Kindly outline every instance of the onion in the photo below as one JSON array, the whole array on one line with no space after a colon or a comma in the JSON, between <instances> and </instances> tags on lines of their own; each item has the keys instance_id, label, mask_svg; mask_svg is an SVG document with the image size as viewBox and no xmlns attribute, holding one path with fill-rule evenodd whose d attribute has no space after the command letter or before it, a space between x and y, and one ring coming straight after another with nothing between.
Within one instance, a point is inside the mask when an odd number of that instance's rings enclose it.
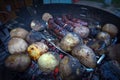
<instances>
[{"instance_id":1,"label":"onion","mask_svg":"<svg viewBox=\"0 0 120 80\"><path fill-rule=\"evenodd\" d=\"M12 38L15 37L19 37L20 38L25 39L28 33L28 31L22 28L16 28L12 30L11 29L10 35Z\"/></svg>"},{"instance_id":2,"label":"onion","mask_svg":"<svg viewBox=\"0 0 120 80\"><path fill-rule=\"evenodd\" d=\"M13 38L9 41L8 46L8 51L12 54L25 52L28 46L28 45L25 40L24 40L20 38Z\"/></svg>"},{"instance_id":3,"label":"onion","mask_svg":"<svg viewBox=\"0 0 120 80\"><path fill-rule=\"evenodd\" d=\"M27 48L28 53L33 60L37 60L42 54L48 51L48 46L45 44L41 42L37 42L32 44L28 47L28 50Z\"/></svg>"}]
</instances>

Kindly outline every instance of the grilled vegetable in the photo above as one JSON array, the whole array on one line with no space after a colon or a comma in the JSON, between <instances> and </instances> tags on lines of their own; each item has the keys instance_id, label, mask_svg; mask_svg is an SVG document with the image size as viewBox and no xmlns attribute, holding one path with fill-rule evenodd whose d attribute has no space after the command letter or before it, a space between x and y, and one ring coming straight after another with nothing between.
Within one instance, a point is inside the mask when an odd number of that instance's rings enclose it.
<instances>
[{"instance_id":1,"label":"grilled vegetable","mask_svg":"<svg viewBox=\"0 0 120 80\"><path fill-rule=\"evenodd\" d=\"M117 35L118 31L118 29L115 25L111 24L105 24L102 29L104 31L110 34L112 36L110 37L115 37Z\"/></svg>"},{"instance_id":2,"label":"grilled vegetable","mask_svg":"<svg viewBox=\"0 0 120 80\"><path fill-rule=\"evenodd\" d=\"M69 33L61 40L60 45L61 49L62 49L67 52L70 52L73 48L74 47L78 44L79 44L80 40L80 39L76 34L72 33Z\"/></svg>"},{"instance_id":3,"label":"grilled vegetable","mask_svg":"<svg viewBox=\"0 0 120 80\"><path fill-rule=\"evenodd\" d=\"M54 17L52 15L48 13L44 13L42 16L42 19L47 22L48 22L49 19Z\"/></svg>"},{"instance_id":4,"label":"grilled vegetable","mask_svg":"<svg viewBox=\"0 0 120 80\"><path fill-rule=\"evenodd\" d=\"M43 53L47 52L48 48L49 47L45 44L41 42L37 42L32 44L28 47L28 50L27 48L28 53L33 60L37 60Z\"/></svg>"},{"instance_id":5,"label":"grilled vegetable","mask_svg":"<svg viewBox=\"0 0 120 80\"><path fill-rule=\"evenodd\" d=\"M108 33L104 32L99 32L97 35L97 39L98 39L102 41L104 41L108 46L110 43L110 35Z\"/></svg>"},{"instance_id":6,"label":"grilled vegetable","mask_svg":"<svg viewBox=\"0 0 120 80\"><path fill-rule=\"evenodd\" d=\"M13 37L11 38L16 37L20 38L25 39L28 33L28 31L22 28L16 28L12 30L11 29L10 36Z\"/></svg>"},{"instance_id":7,"label":"grilled vegetable","mask_svg":"<svg viewBox=\"0 0 120 80\"><path fill-rule=\"evenodd\" d=\"M10 69L16 71L22 72L26 70L29 66L31 62L31 60L29 56L25 54L13 54L9 56L5 61L5 66Z\"/></svg>"},{"instance_id":8,"label":"grilled vegetable","mask_svg":"<svg viewBox=\"0 0 120 80\"><path fill-rule=\"evenodd\" d=\"M54 55L54 52L48 52L44 54L39 57L38 62L39 67L43 72L48 73L54 70L59 64L59 59L56 52L56 55Z\"/></svg>"},{"instance_id":9,"label":"grilled vegetable","mask_svg":"<svg viewBox=\"0 0 120 80\"><path fill-rule=\"evenodd\" d=\"M108 47L108 49L107 49L109 54L108 55L111 59L116 60L120 63L120 51L119 53L120 48L120 44L116 44L116 45Z\"/></svg>"},{"instance_id":10,"label":"grilled vegetable","mask_svg":"<svg viewBox=\"0 0 120 80\"><path fill-rule=\"evenodd\" d=\"M72 51L72 55L79 59L81 63L88 67L93 68L97 67L96 66L96 58L95 54L92 49L85 45L80 46L81 45L76 46Z\"/></svg>"},{"instance_id":11,"label":"grilled vegetable","mask_svg":"<svg viewBox=\"0 0 120 80\"><path fill-rule=\"evenodd\" d=\"M39 20L32 20L30 25L32 29L32 30L39 31L44 29L45 28L45 24L44 26Z\"/></svg>"},{"instance_id":12,"label":"grilled vegetable","mask_svg":"<svg viewBox=\"0 0 120 80\"><path fill-rule=\"evenodd\" d=\"M8 43L8 51L12 54L25 52L28 46L28 45L25 40L24 40L20 38L12 38Z\"/></svg>"},{"instance_id":13,"label":"grilled vegetable","mask_svg":"<svg viewBox=\"0 0 120 80\"><path fill-rule=\"evenodd\" d=\"M62 78L62 80L76 80L81 79L82 73L83 75L84 70L82 66L79 61L80 60L78 60L75 58L66 56L61 60L59 69L60 73L60 75Z\"/></svg>"},{"instance_id":14,"label":"grilled vegetable","mask_svg":"<svg viewBox=\"0 0 120 80\"><path fill-rule=\"evenodd\" d=\"M31 44L37 42L38 42L42 39L41 34L41 33L36 31L31 31L28 35L27 34L26 41Z\"/></svg>"},{"instance_id":15,"label":"grilled vegetable","mask_svg":"<svg viewBox=\"0 0 120 80\"><path fill-rule=\"evenodd\" d=\"M81 27L76 27L74 28L74 32L81 36L83 38L87 38L90 32L89 28L84 26L79 26Z\"/></svg>"}]
</instances>

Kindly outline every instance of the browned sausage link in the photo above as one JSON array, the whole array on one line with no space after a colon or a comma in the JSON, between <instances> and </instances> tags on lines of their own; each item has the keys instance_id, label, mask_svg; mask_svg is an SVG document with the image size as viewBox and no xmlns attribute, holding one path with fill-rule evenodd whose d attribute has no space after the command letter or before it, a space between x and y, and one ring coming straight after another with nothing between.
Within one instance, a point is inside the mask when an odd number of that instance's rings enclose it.
<instances>
[{"instance_id":1,"label":"browned sausage link","mask_svg":"<svg viewBox=\"0 0 120 80\"><path fill-rule=\"evenodd\" d=\"M64 23L65 21L65 23L70 25L74 28L75 28L74 23L68 19L67 18L65 15L62 15L62 19Z\"/></svg>"},{"instance_id":2,"label":"browned sausage link","mask_svg":"<svg viewBox=\"0 0 120 80\"><path fill-rule=\"evenodd\" d=\"M76 27L80 27L81 25L82 24L71 21L73 19L69 20L66 15L63 15L62 17L64 22L67 24L71 25L75 28Z\"/></svg>"},{"instance_id":3,"label":"browned sausage link","mask_svg":"<svg viewBox=\"0 0 120 80\"><path fill-rule=\"evenodd\" d=\"M87 22L82 20L78 18L74 18L70 15L66 15L67 19L70 20L75 23L78 23L84 26L88 26L88 23Z\"/></svg>"},{"instance_id":4,"label":"browned sausage link","mask_svg":"<svg viewBox=\"0 0 120 80\"><path fill-rule=\"evenodd\" d=\"M71 25L67 24L66 24L61 20L63 19L59 17L55 17L57 18L54 18L55 23L57 24L64 29L66 29L68 31L72 32L73 31L73 27Z\"/></svg>"},{"instance_id":5,"label":"browned sausage link","mask_svg":"<svg viewBox=\"0 0 120 80\"><path fill-rule=\"evenodd\" d=\"M60 26L55 23L53 19L49 19L48 21L48 25L49 29L51 29L54 33L58 35L58 37L62 38L63 37L66 35L67 31L61 28Z\"/></svg>"}]
</instances>

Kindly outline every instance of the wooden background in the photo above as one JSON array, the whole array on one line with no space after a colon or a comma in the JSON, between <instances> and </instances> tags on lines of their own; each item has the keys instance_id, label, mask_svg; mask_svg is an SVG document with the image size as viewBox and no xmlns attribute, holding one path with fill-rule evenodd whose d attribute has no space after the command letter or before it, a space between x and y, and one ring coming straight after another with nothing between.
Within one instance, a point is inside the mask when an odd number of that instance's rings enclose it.
<instances>
[{"instance_id":1,"label":"wooden background","mask_svg":"<svg viewBox=\"0 0 120 80\"><path fill-rule=\"evenodd\" d=\"M0 0L0 23L4 23L8 21L10 19L16 18L16 16L15 11L19 10L19 8L28 6L32 6L33 2L33 0Z\"/></svg>"}]
</instances>

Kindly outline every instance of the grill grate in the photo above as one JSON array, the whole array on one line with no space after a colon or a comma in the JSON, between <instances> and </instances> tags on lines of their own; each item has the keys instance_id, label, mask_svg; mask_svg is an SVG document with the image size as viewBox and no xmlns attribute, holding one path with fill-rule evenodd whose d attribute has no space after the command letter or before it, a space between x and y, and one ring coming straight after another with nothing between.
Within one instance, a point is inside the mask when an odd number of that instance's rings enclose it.
<instances>
[{"instance_id":1,"label":"grill grate","mask_svg":"<svg viewBox=\"0 0 120 80\"><path fill-rule=\"evenodd\" d=\"M59 7L56 7L56 5L46 5L47 6L37 7L36 6L37 14L33 15L30 15L29 12L26 11L26 7L25 9L21 9L19 13L18 11L17 14L21 17L16 18L18 19L12 20L2 27L4 27L4 28L0 30L0 65L1 69L0 71L0 75L5 75L2 77L4 77L3 79L0 77L2 80L33 80L55 80L53 74L54 73L49 74L45 74L40 71L36 62L32 61L32 63L30 67L24 72L22 73L12 72L9 70L5 70L7 69L2 67L4 67L4 61L9 54L7 50L7 47L8 41L10 38L9 32L10 30L19 26L28 30L29 32L30 30L30 29L29 25L33 17L36 18L37 15L39 20L40 19L42 14L47 11L48 12L53 13L53 15L58 15L64 13L68 14L65 12L71 13L73 10L74 12L74 14L73 14L74 16L82 18L83 20L87 18L87 21L91 21L93 25L100 24L104 24L105 22L109 22L113 23L112 21L108 21L113 19L111 18L115 17L111 15L105 16L105 19L103 19L103 16L108 13L104 12L102 12L98 10L91 8L92 7L76 6L76 7L72 5L57 5ZM49 45L50 49L50 51L54 51L60 54L61 56L62 52L61 52L50 44L44 40L42 41ZM97 69L96 74L93 75L93 79L90 80L93 80L100 79L101 72L98 70ZM92 73L85 73L83 80L86 80L86 77L88 80L88 76ZM118 38L117 37L114 39L112 39L112 45L113 45L117 42ZM116 23L115 24L119 25L116 18L112 20ZM103 66L100 69L104 71L106 69L103 64ZM57 80L61 80L61 79L59 76ZM64 7L64 11L61 7L61 6ZM58 11L59 9L59 13L55 13ZM113 75L113 78L117 80ZM112 19L107 19L108 17ZM77 9L74 11L74 8ZM110 74L108 77L111 76ZM106 60L105 60L106 62L108 61ZM25 15L28 14L27 16ZM95 19L90 19L93 18ZM105 47L104 45L103 48ZM108 71L109 73L109 68ZM76 15L77 14L79 15ZM1 74L2 73L4 74ZM97 74L98 73L100 74Z\"/></svg>"}]
</instances>

